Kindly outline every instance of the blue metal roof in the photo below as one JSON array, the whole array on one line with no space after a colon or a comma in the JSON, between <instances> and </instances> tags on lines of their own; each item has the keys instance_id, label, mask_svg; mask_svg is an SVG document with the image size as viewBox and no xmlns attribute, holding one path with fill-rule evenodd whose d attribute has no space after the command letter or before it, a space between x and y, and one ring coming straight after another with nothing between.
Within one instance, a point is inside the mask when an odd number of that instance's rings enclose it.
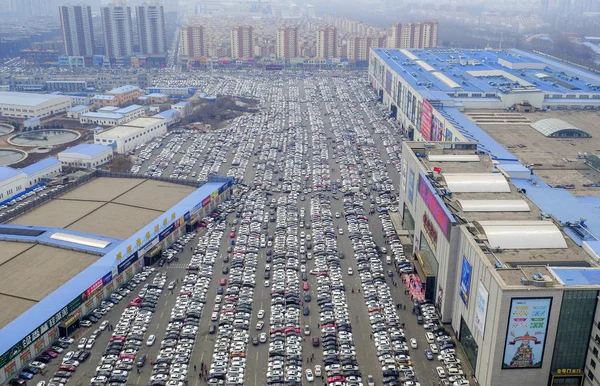
<instances>
[{"instance_id":1,"label":"blue metal roof","mask_svg":"<svg viewBox=\"0 0 600 386\"><path fill-rule=\"evenodd\" d=\"M88 113L81 114L81 117L87 118L106 119L119 119L124 118L123 114L122 114L115 112L86 112Z\"/></svg>"},{"instance_id":2,"label":"blue metal roof","mask_svg":"<svg viewBox=\"0 0 600 386\"><path fill-rule=\"evenodd\" d=\"M33 164L21 169L22 172L29 176L30 175L40 172L47 168L60 164L59 160L53 157L48 157L37 162Z\"/></svg>"},{"instance_id":3,"label":"blue metal roof","mask_svg":"<svg viewBox=\"0 0 600 386\"><path fill-rule=\"evenodd\" d=\"M134 104L117 110L115 110L115 113L124 114L135 111L141 108L143 109L144 107L140 105Z\"/></svg>"},{"instance_id":4,"label":"blue metal roof","mask_svg":"<svg viewBox=\"0 0 600 386\"><path fill-rule=\"evenodd\" d=\"M82 105L78 105L73 107L68 111L71 112L76 112L84 110L89 108L89 106Z\"/></svg>"},{"instance_id":5,"label":"blue metal roof","mask_svg":"<svg viewBox=\"0 0 600 386\"><path fill-rule=\"evenodd\" d=\"M79 144L75 146L67 149L59 153L59 155L64 154L75 154L84 155L90 157L94 157L105 152L110 148L106 146L98 144Z\"/></svg>"},{"instance_id":6,"label":"blue metal roof","mask_svg":"<svg viewBox=\"0 0 600 386\"><path fill-rule=\"evenodd\" d=\"M0 166L0 181L3 181L13 177L23 172L20 172L22 171L6 166Z\"/></svg>"},{"instance_id":7,"label":"blue metal roof","mask_svg":"<svg viewBox=\"0 0 600 386\"><path fill-rule=\"evenodd\" d=\"M565 286L581 286L600 285L600 268L564 268L552 267L551 269L554 274L562 281Z\"/></svg>"},{"instance_id":8,"label":"blue metal roof","mask_svg":"<svg viewBox=\"0 0 600 386\"><path fill-rule=\"evenodd\" d=\"M158 117L167 118L167 119L179 114L179 111L174 109L169 109L155 115L155 117Z\"/></svg>"},{"instance_id":9,"label":"blue metal roof","mask_svg":"<svg viewBox=\"0 0 600 386\"><path fill-rule=\"evenodd\" d=\"M213 193L217 192L230 182L210 182L203 185L149 224L144 227L73 278L26 311L6 326L0 330L0 353L5 353L32 331L62 309L77 296L83 293L94 283L115 268L119 263L116 256L119 252L123 254L121 263L127 259L126 248L133 245L132 253L136 253L139 248L145 246L145 242L136 248L136 239L147 240L146 233L151 232L150 240L158 236L160 232L169 227L177 220L200 205L202 201ZM167 225L163 226L163 219L168 219ZM154 230L157 224L160 231ZM175 220L170 216L174 214Z\"/></svg>"},{"instance_id":10,"label":"blue metal roof","mask_svg":"<svg viewBox=\"0 0 600 386\"><path fill-rule=\"evenodd\" d=\"M110 94L119 94L136 90L139 90L139 87L131 85L123 85L125 86L118 87L111 90L106 93Z\"/></svg>"},{"instance_id":11,"label":"blue metal roof","mask_svg":"<svg viewBox=\"0 0 600 386\"><path fill-rule=\"evenodd\" d=\"M39 122L40 120L40 118L38 117L31 117L27 119L23 122L31 123L35 122Z\"/></svg>"}]
</instances>

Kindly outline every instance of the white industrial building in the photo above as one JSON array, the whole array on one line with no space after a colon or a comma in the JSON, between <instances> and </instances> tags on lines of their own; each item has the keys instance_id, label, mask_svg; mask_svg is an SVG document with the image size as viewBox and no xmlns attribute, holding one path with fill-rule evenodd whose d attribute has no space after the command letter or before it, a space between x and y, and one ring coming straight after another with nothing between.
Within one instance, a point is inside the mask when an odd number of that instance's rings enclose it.
<instances>
[{"instance_id":1,"label":"white industrial building","mask_svg":"<svg viewBox=\"0 0 600 386\"><path fill-rule=\"evenodd\" d=\"M145 107L143 106L134 104L123 108L107 107L102 108L95 112L87 112L79 116L80 123L85 124L93 124L107 126L115 126L124 124L145 115Z\"/></svg>"},{"instance_id":2,"label":"white industrial building","mask_svg":"<svg viewBox=\"0 0 600 386\"><path fill-rule=\"evenodd\" d=\"M24 194L29 190L45 180L50 179L62 172L61 163L55 158L49 157L33 164L22 169L16 169L6 166L0 166L0 202L4 202L13 197Z\"/></svg>"},{"instance_id":3,"label":"white industrial building","mask_svg":"<svg viewBox=\"0 0 600 386\"><path fill-rule=\"evenodd\" d=\"M67 111L67 116L68 118L79 119L81 115L89 112L90 110L89 106L83 105L76 105Z\"/></svg>"},{"instance_id":4,"label":"white industrial building","mask_svg":"<svg viewBox=\"0 0 600 386\"><path fill-rule=\"evenodd\" d=\"M167 123L165 119L152 117L145 117L143 118L138 118L124 125L117 126L103 132L94 134L95 143L107 146L113 146L116 152L120 154L126 153L133 150L138 145L149 142L154 138L167 133Z\"/></svg>"},{"instance_id":5,"label":"white industrial building","mask_svg":"<svg viewBox=\"0 0 600 386\"><path fill-rule=\"evenodd\" d=\"M95 168L110 162L113 157L113 147L96 144L80 144L63 151L58 154L58 158L64 167Z\"/></svg>"},{"instance_id":6,"label":"white industrial building","mask_svg":"<svg viewBox=\"0 0 600 386\"><path fill-rule=\"evenodd\" d=\"M58 95L14 92L3 92L0 92L0 116L5 117L27 119L33 117L38 117L42 118L64 112L71 108L72 101L71 97Z\"/></svg>"}]
</instances>

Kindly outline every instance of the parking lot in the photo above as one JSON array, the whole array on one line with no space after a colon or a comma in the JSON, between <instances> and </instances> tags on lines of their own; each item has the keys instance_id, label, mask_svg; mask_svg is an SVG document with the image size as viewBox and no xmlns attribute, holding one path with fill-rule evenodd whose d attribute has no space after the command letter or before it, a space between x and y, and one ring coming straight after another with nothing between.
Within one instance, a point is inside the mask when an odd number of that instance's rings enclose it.
<instances>
[{"instance_id":1,"label":"parking lot","mask_svg":"<svg viewBox=\"0 0 600 386\"><path fill-rule=\"evenodd\" d=\"M461 368L462 355L455 355L451 336L437 322L433 305L413 303L406 294L400 274L412 272L411 263L392 227L388 212L396 210L396 190L399 185L401 139L396 121L388 120L362 76L337 77L319 76L302 79L292 77L243 79L236 83L228 79L228 89L261 97L261 113L239 117L224 129L210 133L172 132L137 151L133 173L205 181L212 175L228 175L238 182L236 197L221 206L213 216L204 219L198 235L192 233L164 257L164 263L139 275L139 284L115 295L113 309L84 331L86 339L106 320L107 329L99 333L88 350L91 355L72 372L59 373L72 384L103 384L202 385L309 385L467 385L469 370ZM49 381L61 360L49 362L44 379ZM76 350L80 342L75 341L58 356ZM147 363L136 365L144 355ZM416 313L425 321L419 326Z\"/></svg>"}]
</instances>

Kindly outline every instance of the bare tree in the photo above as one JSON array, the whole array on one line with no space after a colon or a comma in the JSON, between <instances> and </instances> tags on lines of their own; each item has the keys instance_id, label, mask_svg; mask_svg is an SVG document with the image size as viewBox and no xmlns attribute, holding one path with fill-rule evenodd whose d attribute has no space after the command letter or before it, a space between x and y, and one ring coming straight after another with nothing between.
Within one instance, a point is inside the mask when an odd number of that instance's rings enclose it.
<instances>
[{"instance_id":1,"label":"bare tree","mask_svg":"<svg viewBox=\"0 0 600 386\"><path fill-rule=\"evenodd\" d=\"M133 164L133 162L130 156L126 155L117 155L113 158L112 163L110 169L114 172L126 172L130 171Z\"/></svg>"}]
</instances>

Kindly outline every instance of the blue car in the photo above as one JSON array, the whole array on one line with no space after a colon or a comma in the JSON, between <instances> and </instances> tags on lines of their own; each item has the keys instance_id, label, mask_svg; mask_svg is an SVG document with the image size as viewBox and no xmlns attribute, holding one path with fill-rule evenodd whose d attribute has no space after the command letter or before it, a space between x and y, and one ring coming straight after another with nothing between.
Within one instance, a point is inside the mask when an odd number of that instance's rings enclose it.
<instances>
[{"instance_id":1,"label":"blue car","mask_svg":"<svg viewBox=\"0 0 600 386\"><path fill-rule=\"evenodd\" d=\"M18 378L27 380L31 380L33 378L34 374L24 371L18 375Z\"/></svg>"},{"instance_id":2,"label":"blue car","mask_svg":"<svg viewBox=\"0 0 600 386\"><path fill-rule=\"evenodd\" d=\"M224 294L223 293L223 289L222 287L218 287L217 289L217 293L220 295Z\"/></svg>"},{"instance_id":3,"label":"blue car","mask_svg":"<svg viewBox=\"0 0 600 386\"><path fill-rule=\"evenodd\" d=\"M434 358L433 354L429 349L425 349L424 351L425 355L428 360L433 360Z\"/></svg>"}]
</instances>

